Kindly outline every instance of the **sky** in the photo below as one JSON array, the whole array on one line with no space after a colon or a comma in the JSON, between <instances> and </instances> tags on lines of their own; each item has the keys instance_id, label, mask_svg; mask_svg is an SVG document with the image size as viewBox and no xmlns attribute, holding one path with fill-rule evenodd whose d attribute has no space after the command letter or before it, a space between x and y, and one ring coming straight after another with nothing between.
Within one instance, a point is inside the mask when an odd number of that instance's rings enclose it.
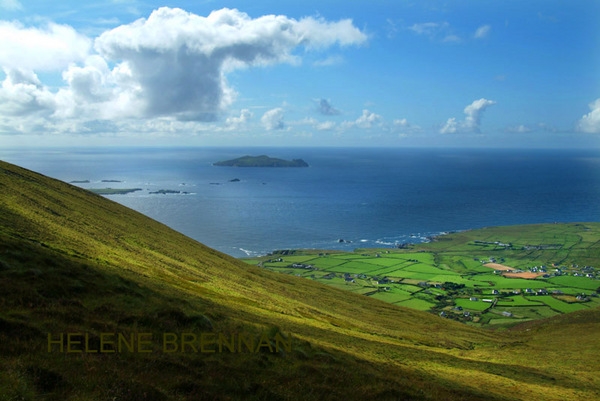
<instances>
[{"instance_id":1,"label":"sky","mask_svg":"<svg viewBox=\"0 0 600 401\"><path fill-rule=\"evenodd\" d=\"M402 1L363 0L346 1L146 1L136 0L88 1L0 0L0 146L262 146L330 146L556 148L600 148L600 9L599 1L511 1L504 0Z\"/></svg>"}]
</instances>

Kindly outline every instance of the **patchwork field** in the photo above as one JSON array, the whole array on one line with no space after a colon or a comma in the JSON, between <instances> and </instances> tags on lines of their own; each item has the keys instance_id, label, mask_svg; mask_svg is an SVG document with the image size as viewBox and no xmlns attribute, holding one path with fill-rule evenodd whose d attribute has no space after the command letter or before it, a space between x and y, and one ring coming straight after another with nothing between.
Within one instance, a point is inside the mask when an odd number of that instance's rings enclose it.
<instances>
[{"instance_id":1,"label":"patchwork field","mask_svg":"<svg viewBox=\"0 0 600 401\"><path fill-rule=\"evenodd\" d=\"M448 318L482 326L507 327L529 320L598 307L600 302L597 294L600 290L600 223L571 223L487 228L439 236L429 243L411 245L402 249L359 249L348 253L304 250L277 251L269 255L243 260L268 269L308 278L397 305L438 314Z\"/></svg>"}]
</instances>

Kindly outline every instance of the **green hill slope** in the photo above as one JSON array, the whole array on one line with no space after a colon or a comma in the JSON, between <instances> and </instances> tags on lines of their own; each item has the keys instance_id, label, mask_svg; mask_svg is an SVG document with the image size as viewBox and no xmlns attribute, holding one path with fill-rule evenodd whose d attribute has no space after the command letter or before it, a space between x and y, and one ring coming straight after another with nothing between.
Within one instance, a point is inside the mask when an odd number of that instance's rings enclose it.
<instances>
[{"instance_id":1,"label":"green hill slope","mask_svg":"<svg viewBox=\"0 0 600 401\"><path fill-rule=\"evenodd\" d=\"M209 248L157 222L98 195L0 161L0 373L0 399L96 400L297 399L410 399L483 400L533 399L556 400L599 397L598 350L600 322L599 309L577 312L506 332L485 331L299 278L275 273L249 265ZM152 333L155 339L166 333L248 333L256 339L263 333L292 336L292 350L231 353L163 352L158 343L149 345L153 352L73 353L48 352L48 333L88 333L92 349L98 346L102 333Z\"/></svg>"}]
</instances>

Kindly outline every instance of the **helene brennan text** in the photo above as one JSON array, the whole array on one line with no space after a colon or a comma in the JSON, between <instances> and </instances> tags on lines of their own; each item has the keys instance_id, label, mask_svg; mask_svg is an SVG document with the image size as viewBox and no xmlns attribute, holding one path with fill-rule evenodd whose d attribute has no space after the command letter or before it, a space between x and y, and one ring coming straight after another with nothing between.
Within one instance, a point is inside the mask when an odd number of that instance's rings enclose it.
<instances>
[{"instance_id":1,"label":"helene brennan text","mask_svg":"<svg viewBox=\"0 0 600 401\"><path fill-rule=\"evenodd\" d=\"M226 333L204 332L199 333L185 332L180 333L166 332L157 335L149 332L127 333L101 333L97 334L84 332L68 332L64 333L48 333L47 340L47 352L74 353L120 353L124 352L135 353L152 353L156 352L169 353L221 353L225 352L234 353L249 353L266 352L277 353L281 351L292 352L292 338L289 334L285 337L279 333L271 336L264 332L259 335L254 335L247 333Z\"/></svg>"}]
</instances>

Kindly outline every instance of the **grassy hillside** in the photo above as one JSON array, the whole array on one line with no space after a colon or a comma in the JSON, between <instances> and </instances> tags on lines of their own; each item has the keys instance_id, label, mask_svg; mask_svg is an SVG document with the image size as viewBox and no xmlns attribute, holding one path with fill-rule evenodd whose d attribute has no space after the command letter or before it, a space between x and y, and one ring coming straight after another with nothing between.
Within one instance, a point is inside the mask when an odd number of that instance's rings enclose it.
<instances>
[{"instance_id":1,"label":"grassy hillside","mask_svg":"<svg viewBox=\"0 0 600 401\"><path fill-rule=\"evenodd\" d=\"M95 194L0 161L0 400L79 400L324 399L557 400L600 397L598 369L600 317L598 309L581 311L498 333L476 328L299 278L248 265L209 248L153 220ZM293 337L292 351L244 353L165 353L154 343L152 353L125 352L108 354L47 352L47 333L88 333L92 347L98 346L101 333L152 333L158 338L163 332L211 332L220 333L247 332L257 338L262 332Z\"/></svg>"}]
</instances>

